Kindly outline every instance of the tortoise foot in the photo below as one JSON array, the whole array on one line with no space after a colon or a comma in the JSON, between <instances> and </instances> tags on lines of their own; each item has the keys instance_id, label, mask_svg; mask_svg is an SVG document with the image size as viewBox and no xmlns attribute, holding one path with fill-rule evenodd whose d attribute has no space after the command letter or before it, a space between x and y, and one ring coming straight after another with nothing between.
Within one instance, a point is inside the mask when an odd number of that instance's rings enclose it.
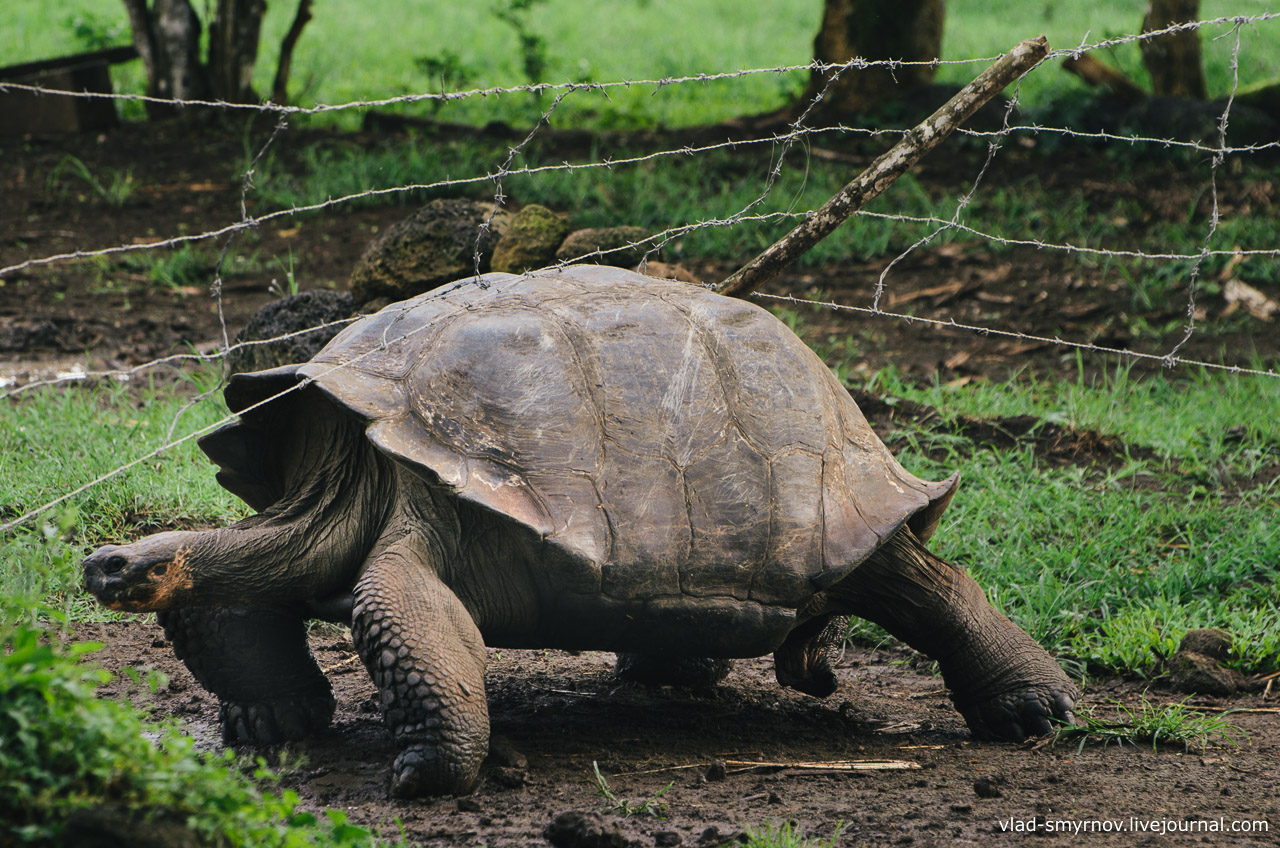
<instances>
[{"instance_id":1,"label":"tortoise foot","mask_svg":"<svg viewBox=\"0 0 1280 848\"><path fill-rule=\"evenodd\" d=\"M333 697L327 694L320 696L297 696L266 701L250 702L223 701L220 706L219 717L223 741L228 744L270 745L299 740L324 730L330 723L336 706Z\"/></svg>"},{"instance_id":2,"label":"tortoise foot","mask_svg":"<svg viewBox=\"0 0 1280 848\"><path fill-rule=\"evenodd\" d=\"M404 748L395 760L392 771L391 794L394 798L406 799L432 796L466 794L473 790L478 777L479 763L471 764L464 768L442 756L438 747L424 744L413 744Z\"/></svg>"},{"instance_id":3,"label":"tortoise foot","mask_svg":"<svg viewBox=\"0 0 1280 848\"><path fill-rule=\"evenodd\" d=\"M1069 682L1067 686L1039 686L1006 693L980 701L967 703L957 701L957 707L976 738L986 740L1020 742L1030 737L1047 735L1064 724L1075 724L1074 705L1079 693Z\"/></svg>"}]
</instances>

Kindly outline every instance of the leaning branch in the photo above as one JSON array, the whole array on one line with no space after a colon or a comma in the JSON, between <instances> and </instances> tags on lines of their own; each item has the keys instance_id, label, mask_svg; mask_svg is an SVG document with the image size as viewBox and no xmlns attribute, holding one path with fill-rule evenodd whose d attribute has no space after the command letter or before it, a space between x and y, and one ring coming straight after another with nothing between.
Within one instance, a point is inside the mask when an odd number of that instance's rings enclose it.
<instances>
[{"instance_id":1,"label":"leaning branch","mask_svg":"<svg viewBox=\"0 0 1280 848\"><path fill-rule=\"evenodd\" d=\"M305 26L311 19L311 10L312 0L300 0L292 23L282 42L272 93L272 102L283 105L288 102L287 90L294 50Z\"/></svg>"},{"instance_id":2,"label":"leaning branch","mask_svg":"<svg viewBox=\"0 0 1280 848\"><path fill-rule=\"evenodd\" d=\"M999 59L927 119L904 135L902 139L819 209L809 214L802 223L716 287L721 294L743 297L774 277L884 190L996 94L1040 62L1048 54L1048 43L1044 36L1022 42Z\"/></svg>"}]
</instances>

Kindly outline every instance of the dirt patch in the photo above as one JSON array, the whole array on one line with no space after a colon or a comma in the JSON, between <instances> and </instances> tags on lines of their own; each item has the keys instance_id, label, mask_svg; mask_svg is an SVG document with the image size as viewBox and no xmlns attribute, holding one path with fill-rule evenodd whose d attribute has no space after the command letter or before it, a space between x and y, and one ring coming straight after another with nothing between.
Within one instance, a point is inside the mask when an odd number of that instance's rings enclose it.
<instances>
[{"instance_id":1,"label":"dirt patch","mask_svg":"<svg viewBox=\"0 0 1280 848\"><path fill-rule=\"evenodd\" d=\"M744 829L791 822L811 835L829 837L839 825L844 845L1020 845L1028 834L1001 829L1040 823L1035 845L1272 845L1280 820L1280 730L1274 700L1193 698L1200 709L1261 708L1231 717L1251 738L1240 747L1187 752L1180 748L1008 745L973 742L939 680L904 649L848 650L837 666L841 689L823 701L777 687L768 660L743 660L722 686L706 691L620 686L612 674L612 654L491 649L487 682L495 749L472 796L406 802L386 800L394 746L378 715L375 691L344 631L326 628L313 632L311 646L334 685L339 707L332 728L320 738L288 747L286 781L310 808L341 807L358 823L394 831L397 818L410 839L428 845L546 845L544 832L563 812L578 812L551 830L557 845L705 846L732 843ZM133 695L163 715L179 715L205 744L217 744L217 701L195 683L149 617L134 622L82 627L77 636L107 643L97 660L112 670L155 667L170 677L156 695ZM1271 834L1154 835L1133 832L1134 820L1178 823L1268 821ZM591 772L595 761L616 797L636 804L657 797L664 819L643 812L625 818L609 811ZM1091 686L1090 699L1132 702L1143 687L1125 681L1101 681ZM1158 683L1146 691L1157 704L1182 699ZM1125 832L1070 833L1063 828L1100 828L1117 821ZM852 766L876 763L882 767L857 771ZM118 681L109 694L125 694Z\"/></svg>"}]
</instances>

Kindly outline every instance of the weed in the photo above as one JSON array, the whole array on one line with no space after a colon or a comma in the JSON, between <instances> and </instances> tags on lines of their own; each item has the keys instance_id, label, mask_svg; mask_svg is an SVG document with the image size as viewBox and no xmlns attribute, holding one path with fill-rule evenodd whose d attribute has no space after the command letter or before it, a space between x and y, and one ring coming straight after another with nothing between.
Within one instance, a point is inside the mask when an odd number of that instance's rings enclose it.
<instances>
[{"instance_id":1,"label":"weed","mask_svg":"<svg viewBox=\"0 0 1280 848\"><path fill-rule=\"evenodd\" d=\"M290 248L287 268L284 268L285 284L281 285L276 278L273 278L269 286L269 292L278 298L299 294L299 285L294 273L294 259L291 246Z\"/></svg>"},{"instance_id":2,"label":"weed","mask_svg":"<svg viewBox=\"0 0 1280 848\"><path fill-rule=\"evenodd\" d=\"M617 797L610 787L606 779L600 770L597 762L593 761L593 770L598 794L608 802L605 809L626 817L643 814L649 815L659 819L666 819L667 805L659 800L671 787L675 781L670 782L650 798L637 803L633 803Z\"/></svg>"},{"instance_id":3,"label":"weed","mask_svg":"<svg viewBox=\"0 0 1280 848\"><path fill-rule=\"evenodd\" d=\"M381 843L371 831L349 824L343 811L329 811L324 819L297 809L299 797L291 791L276 792L268 787L277 780L260 760L249 776L232 751L217 753L196 750L193 739L176 724L151 725L126 702L97 697L97 690L110 681L109 673L82 660L101 646L97 643L65 644L38 620L63 621L61 614L26 596L0 596L0 739L0 818L13 845L55 844L69 817L77 810L97 808L105 803L129 813L163 817L184 823L206 844L281 846L372 846Z\"/></svg>"},{"instance_id":4,"label":"weed","mask_svg":"<svg viewBox=\"0 0 1280 848\"><path fill-rule=\"evenodd\" d=\"M1161 706L1152 703L1143 695L1135 708L1113 699L1108 701L1118 714L1118 721L1106 721L1097 717L1097 706L1086 705L1078 709L1077 716L1083 723L1079 725L1063 725L1054 732L1053 743L1078 740L1078 751L1090 741L1106 744L1150 744L1153 750L1160 744L1182 744L1185 750L1204 750L1217 740L1219 744L1235 746L1249 734L1226 719L1230 711L1215 715L1206 715L1188 707L1185 701Z\"/></svg>"},{"instance_id":5,"label":"weed","mask_svg":"<svg viewBox=\"0 0 1280 848\"><path fill-rule=\"evenodd\" d=\"M747 830L746 835L745 848L834 848L842 829L842 822L837 824L831 836L825 840L805 836L801 829L789 822L779 825L769 821L761 830Z\"/></svg>"},{"instance_id":6,"label":"weed","mask_svg":"<svg viewBox=\"0 0 1280 848\"><path fill-rule=\"evenodd\" d=\"M122 172L113 168L103 168L104 180L94 175L83 161L73 155L67 154L51 170L46 180L46 189L49 194L64 199L71 189L67 178L72 178L85 184L98 199L110 206L119 207L126 205L136 193L138 185L133 176L132 167Z\"/></svg>"},{"instance_id":7,"label":"weed","mask_svg":"<svg viewBox=\"0 0 1280 848\"><path fill-rule=\"evenodd\" d=\"M129 32L127 23L121 19L109 24L94 13L85 10L66 16L63 21L64 26L70 30L75 41L85 51L95 51L128 42Z\"/></svg>"},{"instance_id":8,"label":"weed","mask_svg":"<svg viewBox=\"0 0 1280 848\"><path fill-rule=\"evenodd\" d=\"M531 29L529 19L533 7L547 2L547 0L503 0L492 9L496 19L511 27L515 32L519 47L522 68L526 81L531 84L543 82L544 74L547 68L547 44L545 38Z\"/></svg>"}]
</instances>

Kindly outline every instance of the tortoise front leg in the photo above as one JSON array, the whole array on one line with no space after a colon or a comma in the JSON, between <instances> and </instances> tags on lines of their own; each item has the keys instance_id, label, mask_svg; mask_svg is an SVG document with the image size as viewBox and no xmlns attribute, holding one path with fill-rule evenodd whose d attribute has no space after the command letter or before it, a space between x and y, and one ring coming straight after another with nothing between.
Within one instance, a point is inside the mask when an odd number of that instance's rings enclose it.
<instances>
[{"instance_id":1,"label":"tortoise front leg","mask_svg":"<svg viewBox=\"0 0 1280 848\"><path fill-rule=\"evenodd\" d=\"M484 685L485 655L481 634L463 604L429 567L426 549L410 537L373 555L355 589L353 639L380 693L381 711L401 750L393 766L392 793L401 798L469 792L473 789L488 748L489 727Z\"/></svg>"},{"instance_id":2,"label":"tortoise front leg","mask_svg":"<svg viewBox=\"0 0 1280 848\"><path fill-rule=\"evenodd\" d=\"M280 607L244 608L182 607L158 613L158 619L179 658L183 660L200 684L220 699L219 722L225 743L274 744L297 740L326 728L333 717L335 702L329 682L319 668L307 644L305 620L298 611Z\"/></svg>"},{"instance_id":3,"label":"tortoise front leg","mask_svg":"<svg viewBox=\"0 0 1280 848\"><path fill-rule=\"evenodd\" d=\"M991 606L981 588L968 573L929 552L905 526L848 577L831 589L848 611L879 624L895 636L938 662L952 699L977 738L1017 741L1051 732L1058 722L1074 722L1072 710L1080 691L1045 650L1034 639Z\"/></svg>"}]
</instances>

